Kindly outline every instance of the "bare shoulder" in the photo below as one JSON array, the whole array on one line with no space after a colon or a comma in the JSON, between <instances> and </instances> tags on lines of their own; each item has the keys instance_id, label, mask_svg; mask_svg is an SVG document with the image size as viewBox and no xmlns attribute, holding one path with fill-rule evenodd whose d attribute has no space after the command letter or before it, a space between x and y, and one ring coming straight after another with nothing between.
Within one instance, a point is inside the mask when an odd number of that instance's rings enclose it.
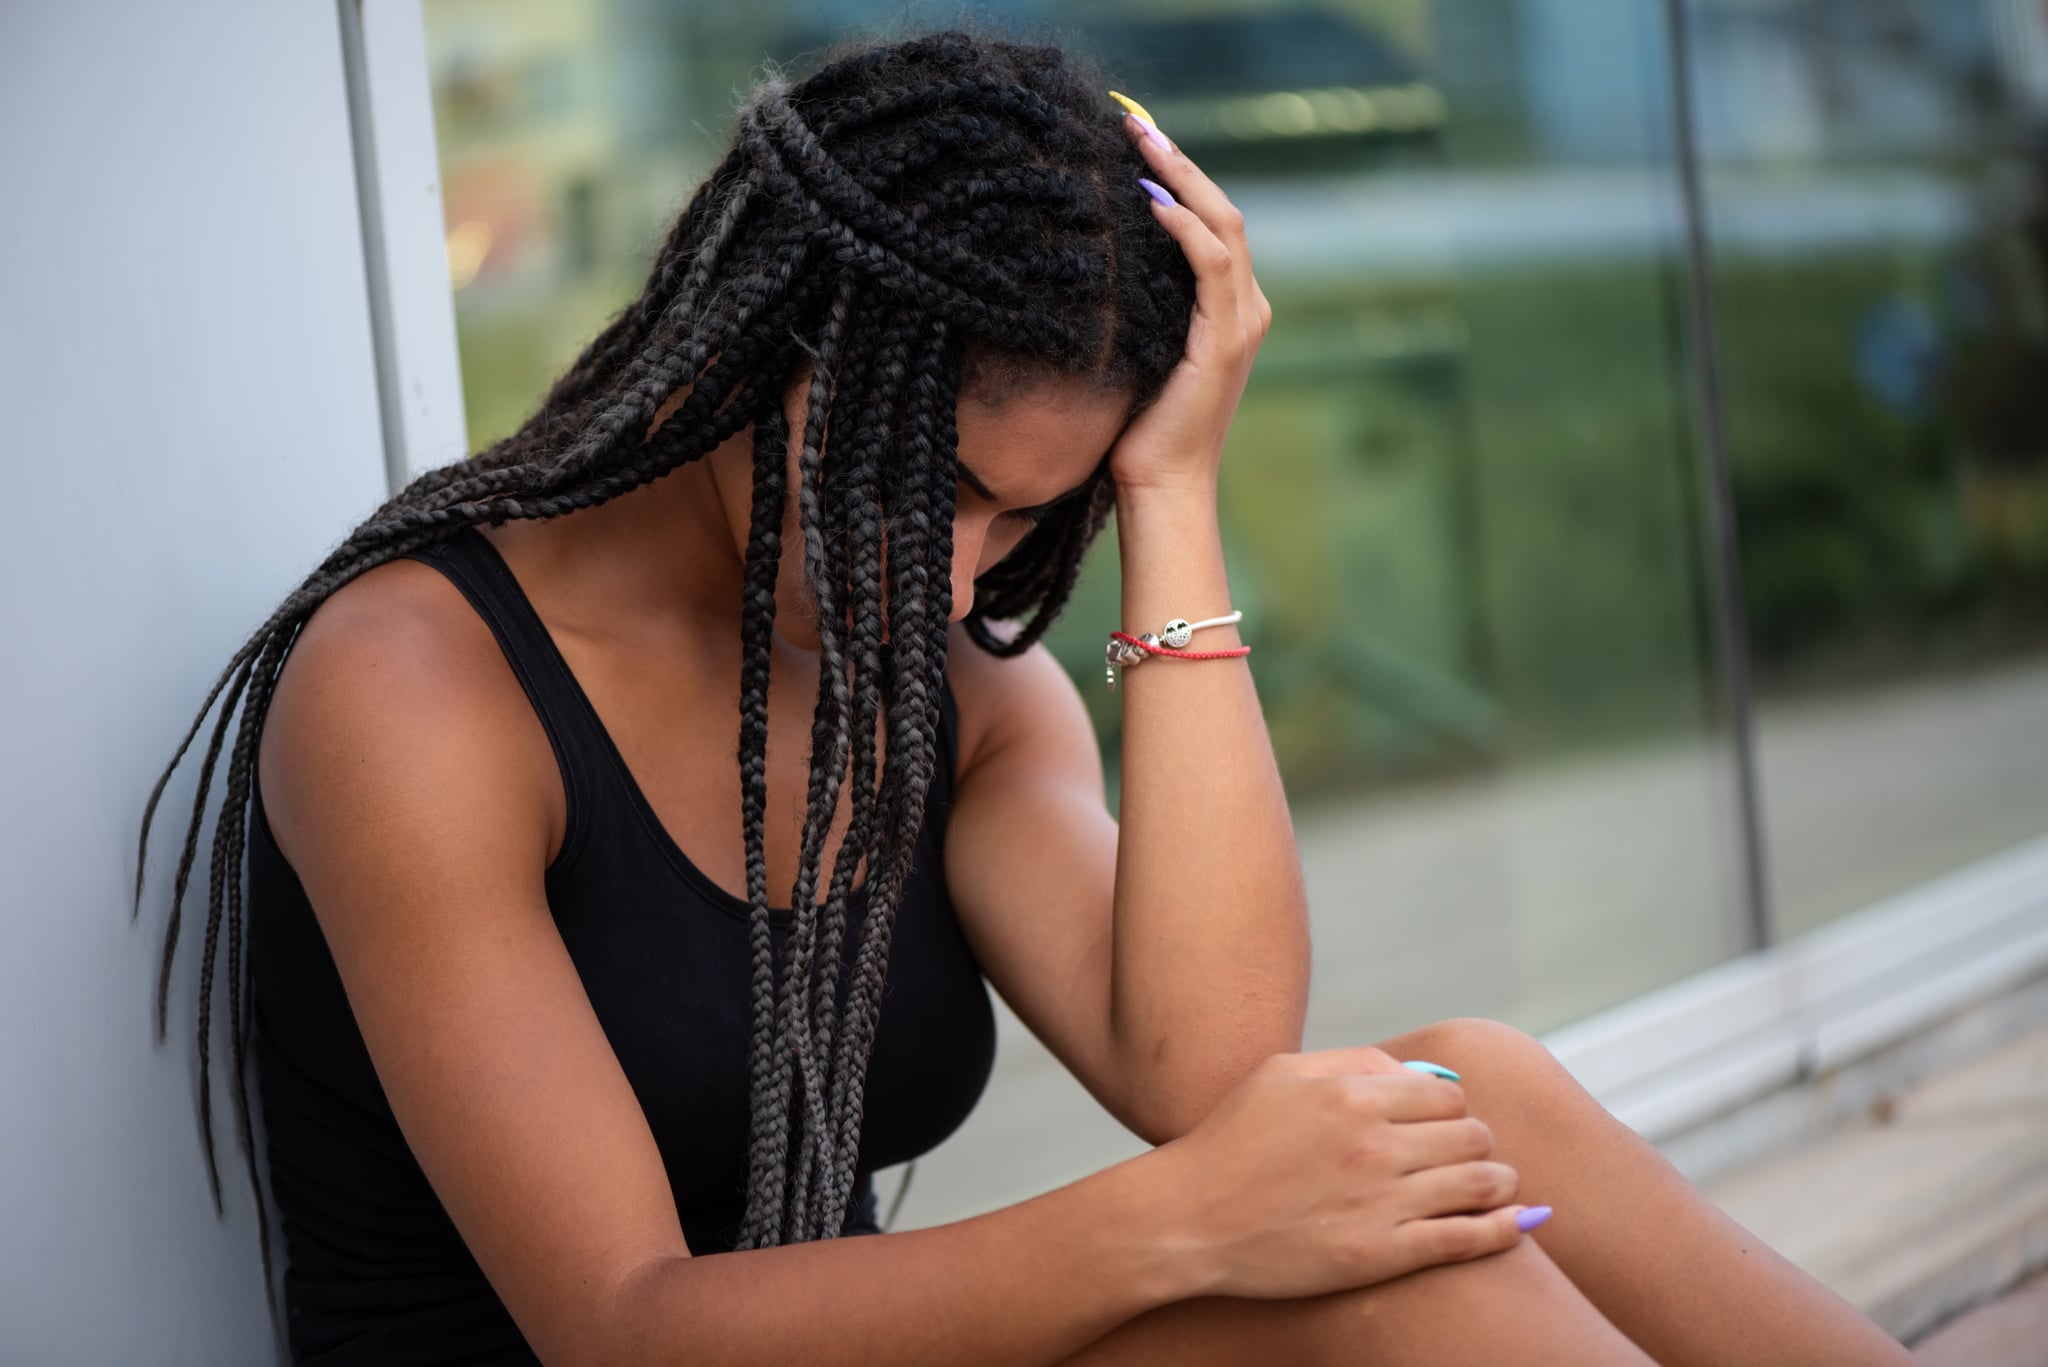
<instances>
[{"instance_id":1,"label":"bare shoulder","mask_svg":"<svg viewBox=\"0 0 2048 1367\"><path fill-rule=\"evenodd\" d=\"M374 568L335 592L311 614L286 659L265 721L257 759L265 807L280 847L296 868L334 818L345 812L370 820L407 801L442 799L477 802L502 825L542 832L542 867L560 838L560 780L546 735L488 626L444 575L415 561L399 560Z\"/></svg>"},{"instance_id":2,"label":"bare shoulder","mask_svg":"<svg viewBox=\"0 0 2048 1367\"><path fill-rule=\"evenodd\" d=\"M1094 774L1099 785L1100 766L1091 719L1069 674L1042 644L1012 658L994 656L975 645L960 626L954 625L948 651L948 676L959 712L961 769L963 776L1005 755L1007 763L1034 752L1049 764Z\"/></svg>"},{"instance_id":3,"label":"bare shoulder","mask_svg":"<svg viewBox=\"0 0 2048 1367\"><path fill-rule=\"evenodd\" d=\"M312 614L288 662L259 757L275 831L311 902L371 1060L405 1140L486 1276L541 1357L548 1362L615 1360L622 1355L594 1350L613 1330L610 1297L645 1263L689 1255L657 1144L592 1005L545 895L550 832L544 784L560 785L551 746L489 629L450 583L431 567L401 560L364 574Z\"/></svg>"}]
</instances>

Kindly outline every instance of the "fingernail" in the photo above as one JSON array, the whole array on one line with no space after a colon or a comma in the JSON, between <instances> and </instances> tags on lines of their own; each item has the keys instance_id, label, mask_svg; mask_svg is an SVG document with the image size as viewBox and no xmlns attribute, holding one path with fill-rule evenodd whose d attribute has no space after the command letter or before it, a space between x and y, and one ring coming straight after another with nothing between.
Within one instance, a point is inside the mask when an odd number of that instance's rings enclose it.
<instances>
[{"instance_id":1,"label":"fingernail","mask_svg":"<svg viewBox=\"0 0 2048 1367\"><path fill-rule=\"evenodd\" d=\"M1175 198L1162 186L1146 177L1139 177L1138 182L1145 190L1148 195L1159 205L1172 208L1176 203Z\"/></svg>"},{"instance_id":2,"label":"fingernail","mask_svg":"<svg viewBox=\"0 0 2048 1367\"><path fill-rule=\"evenodd\" d=\"M1136 114L1126 115L1138 125L1146 138L1163 152L1171 152L1173 148L1170 142L1156 126L1147 119Z\"/></svg>"},{"instance_id":3,"label":"fingernail","mask_svg":"<svg viewBox=\"0 0 2048 1367\"><path fill-rule=\"evenodd\" d=\"M1119 92L1113 90L1108 92L1110 98L1116 102L1126 111L1139 117L1149 124L1155 123L1149 113L1142 105Z\"/></svg>"},{"instance_id":4,"label":"fingernail","mask_svg":"<svg viewBox=\"0 0 2048 1367\"><path fill-rule=\"evenodd\" d=\"M1436 1076L1454 1082L1462 1080L1459 1074L1439 1064L1418 1060L1404 1061L1403 1066L1416 1071Z\"/></svg>"},{"instance_id":5,"label":"fingernail","mask_svg":"<svg viewBox=\"0 0 2048 1367\"><path fill-rule=\"evenodd\" d=\"M1546 1205L1524 1209L1516 1218L1517 1227L1523 1232L1528 1232L1537 1228L1549 1220L1554 1212Z\"/></svg>"}]
</instances>

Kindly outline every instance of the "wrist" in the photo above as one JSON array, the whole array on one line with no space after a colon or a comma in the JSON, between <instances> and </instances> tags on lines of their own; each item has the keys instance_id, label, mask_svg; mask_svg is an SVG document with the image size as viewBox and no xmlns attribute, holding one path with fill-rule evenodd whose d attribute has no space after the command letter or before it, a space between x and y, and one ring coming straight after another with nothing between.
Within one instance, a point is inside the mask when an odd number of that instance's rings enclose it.
<instances>
[{"instance_id":1,"label":"wrist","mask_svg":"<svg viewBox=\"0 0 2048 1367\"><path fill-rule=\"evenodd\" d=\"M1116 482L1116 505L1120 519L1129 512L1148 513L1156 510L1173 515L1185 515L1190 512L1206 511L1213 516L1218 497L1218 478L1216 470L1204 470L1173 476L1148 476L1141 480L1120 477Z\"/></svg>"},{"instance_id":2,"label":"wrist","mask_svg":"<svg viewBox=\"0 0 2048 1367\"><path fill-rule=\"evenodd\" d=\"M1189 1193L1198 1189L1183 1170L1186 1158L1183 1140L1174 1140L1097 1174L1109 1185L1100 1206L1104 1228L1129 1241L1132 1283L1148 1305L1158 1306L1215 1293L1223 1278L1221 1262L1213 1242L1200 1229Z\"/></svg>"},{"instance_id":3,"label":"wrist","mask_svg":"<svg viewBox=\"0 0 2048 1367\"><path fill-rule=\"evenodd\" d=\"M1178 562L1190 557L1206 558L1221 554L1220 518L1215 488L1192 485L1148 485L1135 488L1118 487L1116 502L1116 531L1120 554L1127 569L1136 561L1147 561L1163 558Z\"/></svg>"}]
</instances>

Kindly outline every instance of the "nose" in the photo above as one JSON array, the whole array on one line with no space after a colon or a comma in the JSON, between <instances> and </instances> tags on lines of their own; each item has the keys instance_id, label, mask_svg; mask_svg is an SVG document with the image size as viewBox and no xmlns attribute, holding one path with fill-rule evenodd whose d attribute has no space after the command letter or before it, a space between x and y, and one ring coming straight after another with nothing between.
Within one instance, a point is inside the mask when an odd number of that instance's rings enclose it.
<instances>
[{"instance_id":1,"label":"nose","mask_svg":"<svg viewBox=\"0 0 2048 1367\"><path fill-rule=\"evenodd\" d=\"M951 589L951 604L949 619L954 622L961 622L972 611L975 591L974 584L985 547L988 524L986 520L962 517L955 520L950 579Z\"/></svg>"}]
</instances>

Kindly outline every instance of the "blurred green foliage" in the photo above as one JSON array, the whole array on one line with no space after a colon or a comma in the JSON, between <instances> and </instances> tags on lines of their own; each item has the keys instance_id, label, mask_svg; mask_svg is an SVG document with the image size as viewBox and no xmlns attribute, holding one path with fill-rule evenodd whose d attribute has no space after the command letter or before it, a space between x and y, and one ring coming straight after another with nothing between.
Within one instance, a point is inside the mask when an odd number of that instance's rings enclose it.
<instances>
[{"instance_id":1,"label":"blurred green foliage","mask_svg":"<svg viewBox=\"0 0 2048 1367\"><path fill-rule=\"evenodd\" d=\"M1711 726L1719 705L1706 595L1699 468L1670 282L1640 263L1468 277L1435 291L1323 291L1275 299L1278 325L1239 415L1227 460L1224 505L1233 576L1283 767L1296 792L1367 788L1420 773L1492 764ZM1910 416L1887 411L1858 376L1854 343L1873 311L1899 290L1900 262L1877 256L1729 263L1717 275L1747 620L1766 688L1862 683L2038 646L2048 634L2048 448L1990 458L1950 393L1968 391L1967 376L2023 342L1954 339L1928 408ZM1100 640L1118 605L1113 549L1096 556L1052 642L1089 699L1112 763L1119 711L1101 685ZM1380 364L1329 363L1331 338L1366 317L1399 318L1443 345Z\"/></svg>"}]
</instances>

